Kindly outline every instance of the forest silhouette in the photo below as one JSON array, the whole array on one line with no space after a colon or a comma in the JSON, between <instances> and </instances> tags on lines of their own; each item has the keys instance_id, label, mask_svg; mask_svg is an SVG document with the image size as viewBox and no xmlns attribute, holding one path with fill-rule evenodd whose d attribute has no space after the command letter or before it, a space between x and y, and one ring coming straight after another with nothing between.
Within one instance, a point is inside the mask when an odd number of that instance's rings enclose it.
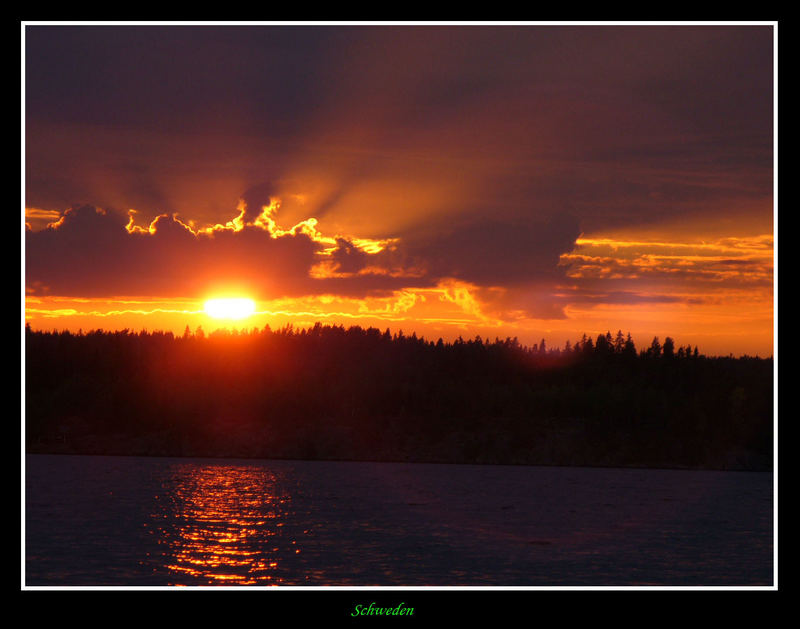
<instances>
[{"instance_id":1,"label":"forest silhouette","mask_svg":"<svg viewBox=\"0 0 800 629\"><path fill-rule=\"evenodd\" d=\"M559 349L542 342L529 347L514 339L437 341L369 328L317 324L307 329L218 330L210 334L187 328L182 336L166 332L93 330L88 333L25 330L26 451L95 454L564 465L670 467L771 470L773 439L773 358L703 356L696 347L678 346L668 337L639 348L629 334L586 336Z\"/></svg>"}]
</instances>

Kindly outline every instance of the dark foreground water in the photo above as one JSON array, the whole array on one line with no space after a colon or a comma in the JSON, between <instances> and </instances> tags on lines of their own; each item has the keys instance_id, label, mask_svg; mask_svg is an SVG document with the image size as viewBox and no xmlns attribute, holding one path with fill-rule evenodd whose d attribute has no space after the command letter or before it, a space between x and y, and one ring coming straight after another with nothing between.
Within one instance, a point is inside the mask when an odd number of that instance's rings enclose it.
<instances>
[{"instance_id":1,"label":"dark foreground water","mask_svg":"<svg viewBox=\"0 0 800 629\"><path fill-rule=\"evenodd\" d=\"M771 473L338 462L315 462L30 455L26 456L25 585L384 585L388 586L535 585L773 585L773 498Z\"/></svg>"}]
</instances>

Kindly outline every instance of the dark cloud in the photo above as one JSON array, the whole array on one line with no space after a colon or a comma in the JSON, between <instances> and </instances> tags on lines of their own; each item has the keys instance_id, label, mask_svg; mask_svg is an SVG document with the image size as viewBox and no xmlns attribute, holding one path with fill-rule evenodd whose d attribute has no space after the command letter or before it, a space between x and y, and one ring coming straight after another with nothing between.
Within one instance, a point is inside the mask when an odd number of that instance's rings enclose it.
<instances>
[{"instance_id":1,"label":"dark cloud","mask_svg":"<svg viewBox=\"0 0 800 629\"><path fill-rule=\"evenodd\" d=\"M370 256L362 250L358 248L351 242L343 238L336 238L337 247L331 256L333 261L336 265L336 270L343 273L356 273L364 268L367 264Z\"/></svg>"},{"instance_id":2,"label":"dark cloud","mask_svg":"<svg viewBox=\"0 0 800 629\"><path fill-rule=\"evenodd\" d=\"M99 211L89 206L68 210L59 225L37 232L26 232L26 281L48 287L47 292L53 295L87 296L135 295L150 296L201 296L210 290L245 289L261 297L295 294L307 287L308 273L321 246L304 233L288 234L275 238L261 228L246 225L241 231L223 230L195 235L188 227L171 217L161 216L151 226L151 231L127 232L125 216L113 211Z\"/></svg>"},{"instance_id":3,"label":"dark cloud","mask_svg":"<svg viewBox=\"0 0 800 629\"><path fill-rule=\"evenodd\" d=\"M448 278L506 292L486 292L481 299L502 311L563 317L562 303L554 294L567 269L558 263L582 232L720 220L772 224L773 28L768 26L310 27L27 26L25 31L26 205L46 213L83 203L109 208L136 208L137 225L153 223L153 232L126 232L127 214L78 206L66 213L59 227L26 233L26 279L58 295L198 294L233 281L265 297L329 293L359 297L409 286L430 287ZM274 237L256 224L262 208L279 196L285 229L313 215L335 249L301 230ZM232 220L241 193L244 229L195 234L183 224L212 225ZM377 254L358 247L358 238L397 239ZM695 280L698 272L668 270L675 282ZM635 298L633 293L609 291L608 300ZM311 271L322 261L330 264L328 276Z\"/></svg>"},{"instance_id":4,"label":"dark cloud","mask_svg":"<svg viewBox=\"0 0 800 629\"><path fill-rule=\"evenodd\" d=\"M569 303L582 304L613 304L618 305L623 304L627 305L646 304L679 303L704 303L702 298L662 294L639 293L635 291L617 290L594 292L590 290L574 290L569 292L568 298Z\"/></svg>"},{"instance_id":5,"label":"dark cloud","mask_svg":"<svg viewBox=\"0 0 800 629\"><path fill-rule=\"evenodd\" d=\"M349 191L367 183L391 180L399 192L426 170L448 190L464 189L456 205L480 193L494 199L493 211L516 218L524 217L528 198L569 203L591 226L654 221L691 212L724 213L738 197L767 198L772 194L773 30L770 26L309 27L28 26L26 32L27 193L30 206L57 210L77 202L136 208L147 214L202 212L194 218L212 221L211 212L226 213L235 195L266 180L329 177L336 182L315 209L319 218L346 208ZM430 212L449 210L437 199Z\"/></svg>"},{"instance_id":6,"label":"dark cloud","mask_svg":"<svg viewBox=\"0 0 800 629\"><path fill-rule=\"evenodd\" d=\"M214 128L235 127L242 119L274 134L292 135L317 105L320 95L316 81L322 80L326 61L325 52L346 36L346 30L325 28L164 26L26 26L26 106L29 117L60 122L90 121L102 125L122 125L161 130L192 129L216 117ZM58 107L49 99L57 94Z\"/></svg>"},{"instance_id":7,"label":"dark cloud","mask_svg":"<svg viewBox=\"0 0 800 629\"><path fill-rule=\"evenodd\" d=\"M511 222L485 217L453 225L437 223L437 229L408 236L407 250L412 259L418 259L432 275L439 277L452 277L479 284L501 286L538 282L545 279L552 280L563 277L558 265L560 255L571 250L580 233L577 219L569 213L553 214L543 218L543 212L537 212L527 221L518 220Z\"/></svg>"},{"instance_id":8,"label":"dark cloud","mask_svg":"<svg viewBox=\"0 0 800 629\"><path fill-rule=\"evenodd\" d=\"M548 296L542 286L563 276L558 266L559 255L571 248L578 234L574 218L565 215L554 217L549 221L511 225L491 220L465 224L425 235L410 234L371 254L346 237L336 237L334 250L319 233L275 228L274 233L253 218L237 229L230 227L195 231L175 217L160 215L147 227L129 225L123 213L84 206L67 210L59 221L42 231L26 231L26 282L52 295L87 296L135 295L148 296L201 296L215 290L245 290L261 298L329 294L357 297L386 294L403 287L430 288L445 280L457 280L478 286L537 285L536 294ZM313 268L320 264L329 264L333 273L328 277L314 275ZM533 306L523 298L516 308ZM250 215L245 207L237 220ZM534 309L542 311L538 300Z\"/></svg>"},{"instance_id":9,"label":"dark cloud","mask_svg":"<svg viewBox=\"0 0 800 629\"><path fill-rule=\"evenodd\" d=\"M245 210L243 217L244 223L251 223L261 214L263 207L269 206L273 198L278 198L279 193L279 189L276 183L268 182L264 182L251 187L241 195L241 200L244 202Z\"/></svg>"}]
</instances>

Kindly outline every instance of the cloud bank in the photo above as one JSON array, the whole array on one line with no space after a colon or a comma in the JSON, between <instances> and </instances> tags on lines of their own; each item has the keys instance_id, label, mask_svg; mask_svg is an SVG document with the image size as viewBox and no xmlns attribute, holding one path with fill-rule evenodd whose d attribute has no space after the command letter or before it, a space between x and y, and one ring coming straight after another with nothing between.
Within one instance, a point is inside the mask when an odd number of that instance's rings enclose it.
<instances>
[{"instance_id":1,"label":"cloud bank","mask_svg":"<svg viewBox=\"0 0 800 629\"><path fill-rule=\"evenodd\" d=\"M569 217L512 225L489 219L442 226L441 230L405 234L397 238L371 239L322 233L317 219L309 218L287 228L279 224L280 201L274 198L257 213L242 199L238 214L225 223L200 227L175 216L159 215L147 226L137 224L135 211L124 213L87 206L72 207L43 229L26 231L26 284L30 295L101 297L117 296L196 297L222 293L244 293L260 299L322 295L357 297L385 295L403 288L426 289L455 281L481 289L488 304L516 291L532 313L562 316L547 303L554 284L564 275L558 266L559 257L570 250L579 234L575 220ZM536 293L536 300L525 292Z\"/></svg>"}]
</instances>

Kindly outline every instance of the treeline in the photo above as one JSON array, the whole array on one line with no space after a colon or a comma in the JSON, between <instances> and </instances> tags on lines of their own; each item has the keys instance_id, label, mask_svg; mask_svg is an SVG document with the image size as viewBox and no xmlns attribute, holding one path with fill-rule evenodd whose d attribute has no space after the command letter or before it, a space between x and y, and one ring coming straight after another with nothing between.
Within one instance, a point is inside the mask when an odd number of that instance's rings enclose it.
<instances>
[{"instance_id":1,"label":"treeline","mask_svg":"<svg viewBox=\"0 0 800 629\"><path fill-rule=\"evenodd\" d=\"M530 347L515 339L436 341L376 329L316 324L313 328L203 333L202 329L176 336L168 332L94 331L79 334L25 330L26 442L29 451L198 456L590 465L624 465L767 469L772 465L772 359L702 356L697 347L677 346L669 336L639 349L629 334L586 336L561 348L549 348L544 340Z\"/></svg>"}]
</instances>

